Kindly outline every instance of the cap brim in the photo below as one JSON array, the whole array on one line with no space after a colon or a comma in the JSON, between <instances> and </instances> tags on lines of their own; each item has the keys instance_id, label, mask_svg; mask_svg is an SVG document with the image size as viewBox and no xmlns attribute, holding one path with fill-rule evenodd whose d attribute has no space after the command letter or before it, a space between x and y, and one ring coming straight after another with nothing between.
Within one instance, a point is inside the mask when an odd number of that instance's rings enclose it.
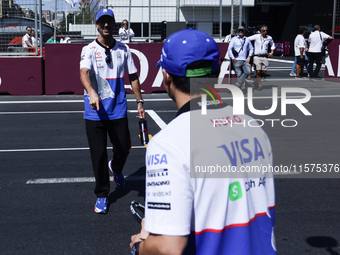
<instances>
[{"instance_id":1,"label":"cap brim","mask_svg":"<svg viewBox=\"0 0 340 255\"><path fill-rule=\"evenodd\" d=\"M161 65L161 60L159 60L156 65L156 67L160 67Z\"/></svg>"},{"instance_id":2,"label":"cap brim","mask_svg":"<svg viewBox=\"0 0 340 255\"><path fill-rule=\"evenodd\" d=\"M115 17L109 14L105 14L101 15L98 19L97 17L96 22L101 18L104 16L108 16L112 18L113 20L114 18Z\"/></svg>"}]
</instances>

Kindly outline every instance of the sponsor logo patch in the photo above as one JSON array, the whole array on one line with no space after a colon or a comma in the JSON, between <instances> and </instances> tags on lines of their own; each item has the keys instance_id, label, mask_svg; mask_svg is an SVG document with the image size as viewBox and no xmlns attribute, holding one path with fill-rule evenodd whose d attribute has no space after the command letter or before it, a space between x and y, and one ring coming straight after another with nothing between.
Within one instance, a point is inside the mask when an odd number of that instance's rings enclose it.
<instances>
[{"instance_id":1,"label":"sponsor logo patch","mask_svg":"<svg viewBox=\"0 0 340 255\"><path fill-rule=\"evenodd\" d=\"M168 176L168 169L156 169L152 170L148 170L147 172L147 176L150 177L159 177Z\"/></svg>"},{"instance_id":2,"label":"sponsor logo patch","mask_svg":"<svg viewBox=\"0 0 340 255\"><path fill-rule=\"evenodd\" d=\"M167 210L171 210L171 204L169 203L160 203L152 202L148 202L147 207L148 205L148 209L152 209Z\"/></svg>"},{"instance_id":3,"label":"sponsor logo patch","mask_svg":"<svg viewBox=\"0 0 340 255\"><path fill-rule=\"evenodd\" d=\"M147 186L159 186L170 185L170 181L168 180L164 181L151 182L147 182Z\"/></svg>"}]
</instances>

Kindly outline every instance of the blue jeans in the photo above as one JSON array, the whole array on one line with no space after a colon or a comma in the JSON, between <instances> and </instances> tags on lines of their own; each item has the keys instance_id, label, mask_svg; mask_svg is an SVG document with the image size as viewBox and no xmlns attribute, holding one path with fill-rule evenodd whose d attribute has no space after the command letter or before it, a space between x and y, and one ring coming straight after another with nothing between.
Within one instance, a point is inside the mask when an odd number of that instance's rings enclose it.
<instances>
[{"instance_id":1,"label":"blue jeans","mask_svg":"<svg viewBox=\"0 0 340 255\"><path fill-rule=\"evenodd\" d=\"M250 64L243 60L240 60L235 63L234 61L233 64L237 78L236 86L240 87L242 89L246 88L245 87L245 80L248 76L250 73Z\"/></svg>"},{"instance_id":2,"label":"blue jeans","mask_svg":"<svg viewBox=\"0 0 340 255\"><path fill-rule=\"evenodd\" d=\"M297 59L295 55L295 60L292 67L291 72L292 73L296 73L296 69ZM306 70L308 70L309 63L307 54L305 54L305 62Z\"/></svg>"}]
</instances>

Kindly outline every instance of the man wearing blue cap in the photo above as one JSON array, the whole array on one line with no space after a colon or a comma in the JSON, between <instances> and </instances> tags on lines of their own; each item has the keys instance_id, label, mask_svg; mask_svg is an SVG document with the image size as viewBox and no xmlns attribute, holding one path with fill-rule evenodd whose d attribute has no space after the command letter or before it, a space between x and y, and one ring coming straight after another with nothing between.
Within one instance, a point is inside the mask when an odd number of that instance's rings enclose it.
<instances>
[{"instance_id":1,"label":"man wearing blue cap","mask_svg":"<svg viewBox=\"0 0 340 255\"><path fill-rule=\"evenodd\" d=\"M253 176L242 170L252 166L272 165L272 149L268 138L259 125L255 128L235 124L255 122L251 117L244 115L233 115L233 108L222 101L213 86L216 82L219 70L219 49L212 37L201 31L188 29L174 33L165 41L161 54L161 58L157 65L161 66L163 74L163 84L169 96L174 100L178 109L177 116L149 142L146 154L145 218L142 222L142 229L140 233L132 236L130 246L133 254L200 254L204 255L233 254L251 255L256 254L275 254L274 226L275 194L272 173L257 173ZM201 110L205 97L206 103L206 114ZM214 100L207 100L208 94Z\"/></svg>"},{"instance_id":2,"label":"man wearing blue cap","mask_svg":"<svg viewBox=\"0 0 340 255\"><path fill-rule=\"evenodd\" d=\"M90 148L91 157L96 184L94 189L97 199L94 209L96 213L107 213L107 199L110 189L109 169L113 172L114 182L118 188L123 188L125 184L124 177L122 171L128 155L131 146L127 115L127 100L124 85L124 70L128 73L132 88L136 98L138 113L138 118L145 118L145 114L139 81L129 47L122 43L116 41L113 37L113 32L115 23L114 14L112 10L104 8L97 13L96 20L96 24L99 34L97 39L82 49L80 65L80 79L84 89L84 103L85 107L84 116L87 136ZM107 134L113 146L113 158L109 162L107 152Z\"/></svg>"}]
</instances>

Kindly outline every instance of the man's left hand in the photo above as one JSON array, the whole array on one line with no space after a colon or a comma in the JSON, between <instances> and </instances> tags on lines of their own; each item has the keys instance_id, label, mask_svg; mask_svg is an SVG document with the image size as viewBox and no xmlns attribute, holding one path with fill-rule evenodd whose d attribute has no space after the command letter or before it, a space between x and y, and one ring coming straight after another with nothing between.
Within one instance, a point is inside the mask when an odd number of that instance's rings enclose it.
<instances>
[{"instance_id":1,"label":"man's left hand","mask_svg":"<svg viewBox=\"0 0 340 255\"><path fill-rule=\"evenodd\" d=\"M274 55L273 54L272 52L268 54L268 58L270 58Z\"/></svg>"},{"instance_id":2,"label":"man's left hand","mask_svg":"<svg viewBox=\"0 0 340 255\"><path fill-rule=\"evenodd\" d=\"M145 112L144 108L143 103L139 103L137 104L138 116L136 116L137 118L144 119L145 117Z\"/></svg>"}]
</instances>

